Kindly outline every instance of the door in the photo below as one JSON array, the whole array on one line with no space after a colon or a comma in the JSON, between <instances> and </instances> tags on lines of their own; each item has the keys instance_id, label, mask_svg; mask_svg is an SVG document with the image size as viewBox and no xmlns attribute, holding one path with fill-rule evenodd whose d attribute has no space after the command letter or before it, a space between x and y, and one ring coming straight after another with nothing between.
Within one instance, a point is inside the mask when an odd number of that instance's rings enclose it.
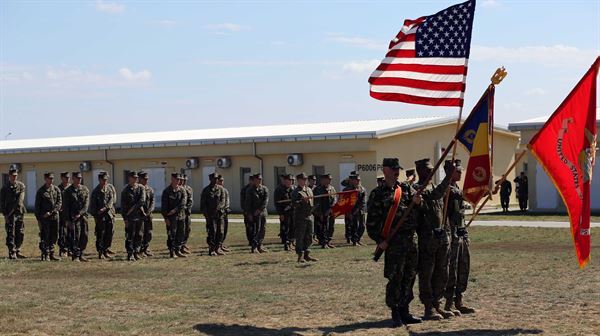
<instances>
[{"instance_id":1,"label":"door","mask_svg":"<svg viewBox=\"0 0 600 336\"><path fill-rule=\"evenodd\" d=\"M351 172L356 170L355 167L355 163L340 163L339 166L339 187L338 191L342 191L344 187L341 184L343 180L347 179Z\"/></svg>"},{"instance_id":2,"label":"door","mask_svg":"<svg viewBox=\"0 0 600 336\"><path fill-rule=\"evenodd\" d=\"M166 188L166 168L145 168L142 170L148 173L148 184L154 189L155 207L160 210L161 204L161 198L163 190Z\"/></svg>"},{"instance_id":3,"label":"door","mask_svg":"<svg viewBox=\"0 0 600 336\"><path fill-rule=\"evenodd\" d=\"M203 188L209 184L210 184L209 175L216 171L214 166L206 166L202 168L202 188Z\"/></svg>"},{"instance_id":4,"label":"door","mask_svg":"<svg viewBox=\"0 0 600 336\"><path fill-rule=\"evenodd\" d=\"M37 189L36 171L34 170L32 171L27 171L25 175L26 193L26 207L29 209L33 209L35 206L35 200Z\"/></svg>"},{"instance_id":5,"label":"door","mask_svg":"<svg viewBox=\"0 0 600 336\"><path fill-rule=\"evenodd\" d=\"M555 188L550 179L540 164L536 164L536 187L537 209L557 209L557 192Z\"/></svg>"}]
</instances>

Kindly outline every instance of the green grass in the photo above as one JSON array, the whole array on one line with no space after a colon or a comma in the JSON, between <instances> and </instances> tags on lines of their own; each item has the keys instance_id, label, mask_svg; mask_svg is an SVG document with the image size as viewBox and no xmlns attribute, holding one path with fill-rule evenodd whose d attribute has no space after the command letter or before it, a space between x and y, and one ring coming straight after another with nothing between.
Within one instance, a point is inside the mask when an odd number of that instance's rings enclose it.
<instances>
[{"instance_id":1,"label":"green grass","mask_svg":"<svg viewBox=\"0 0 600 336\"><path fill-rule=\"evenodd\" d=\"M389 329L389 315L384 303L385 280L382 275L383 263L370 260L373 246L351 247L342 242L343 226L336 226L338 248L331 250L314 249L313 254L321 261L302 265L295 264L295 254L282 251L277 241L277 226L268 224L267 243L270 253L258 255L248 253L241 224L233 224L227 242L233 252L223 257L207 257L205 245L205 232L200 223L194 223L191 242L194 253L189 259L168 260L165 247L165 230L161 222L155 226L155 235L151 246L157 256L133 263L124 261L123 224L118 221L113 248L119 253L115 261L93 260L89 263L62 262L40 262L33 258L20 261L0 260L0 335L348 335L509 335L542 333L552 335L594 335L600 329L600 268L594 261L584 270L578 269L568 229L477 227L471 229L472 273L466 301L480 310L475 315L412 326L408 329ZM37 225L28 219L24 253L37 258ZM87 253L93 258L94 237L92 223ZM410 308L415 314L422 314L422 307L417 298ZM592 256L600 254L600 245L593 240ZM415 296L418 297L418 286L414 285Z\"/></svg>"}]
</instances>

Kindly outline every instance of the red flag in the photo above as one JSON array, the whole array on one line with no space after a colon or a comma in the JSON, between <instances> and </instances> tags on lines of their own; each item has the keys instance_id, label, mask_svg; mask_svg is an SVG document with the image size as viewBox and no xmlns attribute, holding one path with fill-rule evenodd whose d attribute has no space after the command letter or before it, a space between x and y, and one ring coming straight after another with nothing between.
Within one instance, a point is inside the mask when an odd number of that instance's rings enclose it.
<instances>
[{"instance_id":1,"label":"red flag","mask_svg":"<svg viewBox=\"0 0 600 336\"><path fill-rule=\"evenodd\" d=\"M350 191L346 191L338 193L339 197L337 202L332 208L332 214L334 218L343 215L352 211L355 206L357 202L358 196L358 190L354 190Z\"/></svg>"},{"instance_id":2,"label":"red flag","mask_svg":"<svg viewBox=\"0 0 600 336\"><path fill-rule=\"evenodd\" d=\"M390 43L388 52L381 63L369 78L371 97L379 100L390 101L396 101L415 104L439 106L462 106L466 80L468 58L470 53L471 36L476 0L470 0L463 3L452 6L432 15L421 17L415 20L406 19L400 31Z\"/></svg>"},{"instance_id":3,"label":"red flag","mask_svg":"<svg viewBox=\"0 0 600 336\"><path fill-rule=\"evenodd\" d=\"M571 231L579 264L582 269L589 263L590 253L590 188L595 160L596 134L596 79L600 62L599 56L592 66L571 92L536 135L529 142L528 147L550 177L561 196L568 211L571 225Z\"/></svg>"}]
</instances>

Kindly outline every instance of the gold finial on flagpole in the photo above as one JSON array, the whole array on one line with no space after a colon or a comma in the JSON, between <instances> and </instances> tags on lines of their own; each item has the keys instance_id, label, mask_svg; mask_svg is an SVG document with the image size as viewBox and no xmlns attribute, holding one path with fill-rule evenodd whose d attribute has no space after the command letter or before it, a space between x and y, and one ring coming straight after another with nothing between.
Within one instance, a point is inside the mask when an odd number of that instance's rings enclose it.
<instances>
[{"instance_id":1,"label":"gold finial on flagpole","mask_svg":"<svg viewBox=\"0 0 600 336\"><path fill-rule=\"evenodd\" d=\"M497 69L493 76L492 75L491 80L492 84L497 85L501 83L503 79L507 76L507 72L504 67L503 65L502 67Z\"/></svg>"}]
</instances>

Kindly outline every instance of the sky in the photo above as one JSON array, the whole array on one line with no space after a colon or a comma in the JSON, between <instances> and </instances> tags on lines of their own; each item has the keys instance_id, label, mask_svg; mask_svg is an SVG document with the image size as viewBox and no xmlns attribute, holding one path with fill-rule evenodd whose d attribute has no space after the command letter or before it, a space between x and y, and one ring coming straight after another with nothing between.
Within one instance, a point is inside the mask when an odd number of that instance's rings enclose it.
<instances>
[{"instance_id":1,"label":"sky","mask_svg":"<svg viewBox=\"0 0 600 336\"><path fill-rule=\"evenodd\" d=\"M431 116L459 115L457 107L431 107L373 100L369 95L368 77L385 55L389 41L397 34L404 20L432 14L461 1L408 0L322 1L108 1L0 0L0 140L208 128ZM553 1L549 0L477 0L463 115L467 114L484 91L497 67L505 66L509 75L496 89L495 121L499 126L552 113L600 54L600 0Z\"/></svg>"}]
</instances>

